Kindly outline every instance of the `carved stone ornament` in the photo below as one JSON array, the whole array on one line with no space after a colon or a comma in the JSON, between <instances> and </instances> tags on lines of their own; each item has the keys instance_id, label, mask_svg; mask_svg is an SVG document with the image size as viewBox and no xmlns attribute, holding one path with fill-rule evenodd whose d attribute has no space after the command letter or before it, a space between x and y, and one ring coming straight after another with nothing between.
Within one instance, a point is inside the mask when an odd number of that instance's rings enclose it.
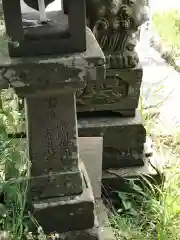
<instances>
[{"instance_id":1,"label":"carved stone ornament","mask_svg":"<svg viewBox=\"0 0 180 240\"><path fill-rule=\"evenodd\" d=\"M100 77L96 81L92 81L88 80L87 81L86 87L76 92L77 112L101 111L111 111L119 113L122 116L126 116L131 117L135 116L135 109L137 108L139 99L141 82L142 80L142 69L140 65L135 68L129 69L107 69L106 74L106 78L103 82Z\"/></svg>"},{"instance_id":2,"label":"carved stone ornament","mask_svg":"<svg viewBox=\"0 0 180 240\"><path fill-rule=\"evenodd\" d=\"M89 25L92 30L102 49L105 52L107 60L107 66L110 68L131 68L136 66L139 60L137 55L134 49L136 45L137 41L137 33L138 29L144 22L148 20L147 7L144 0L92 0L86 1L87 9L87 14L89 21ZM114 55L115 60L112 59Z\"/></svg>"}]
</instances>

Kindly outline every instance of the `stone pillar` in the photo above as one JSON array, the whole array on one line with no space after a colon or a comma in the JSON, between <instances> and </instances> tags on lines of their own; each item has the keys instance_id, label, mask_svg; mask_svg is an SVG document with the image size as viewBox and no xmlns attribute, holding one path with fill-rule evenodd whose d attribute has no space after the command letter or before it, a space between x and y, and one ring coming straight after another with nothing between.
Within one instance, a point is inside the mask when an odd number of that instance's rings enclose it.
<instances>
[{"instance_id":1,"label":"stone pillar","mask_svg":"<svg viewBox=\"0 0 180 240\"><path fill-rule=\"evenodd\" d=\"M14 88L19 96L25 99L27 131L29 154L29 158L31 162L31 175L29 178L29 186L28 197L29 203L33 210L34 216L46 233L59 232L63 236L60 239L98 240L98 228L96 224L95 209L95 203L92 189L88 175L82 162L79 158L77 139L76 101L75 96L76 91L85 87L86 83L87 75L96 79L98 73L97 69L101 64L104 71L105 58L96 40L91 31L86 29L87 49L83 54L75 54L56 57L45 57L18 59L10 59L6 56L0 59L0 79L8 85Z\"/></svg>"},{"instance_id":2,"label":"stone pillar","mask_svg":"<svg viewBox=\"0 0 180 240\"><path fill-rule=\"evenodd\" d=\"M27 128L27 132L29 147L29 155L32 165L31 169L32 185L31 194L33 198L43 198L77 194L82 193L83 188L82 185L82 178L79 167L77 139L77 130L76 109L74 93L75 89L72 90L66 93L64 88L64 91L59 93L48 90L45 96L37 93L26 96L26 104Z\"/></svg>"},{"instance_id":3,"label":"stone pillar","mask_svg":"<svg viewBox=\"0 0 180 240\"><path fill-rule=\"evenodd\" d=\"M94 199L88 177L85 169L83 165L79 160L77 137L78 137L77 130L75 95L76 88L81 87L85 83L76 81L76 86L70 87L71 84L67 83L68 87L64 83L62 88L56 89L52 87L45 90L41 89L34 91L24 88L16 88L16 91L19 96L25 98L25 102L29 158L31 162L31 174L29 183L28 200L33 209L35 218L43 228L45 232L49 233L55 231L62 232L92 228L94 225Z\"/></svg>"}]
</instances>

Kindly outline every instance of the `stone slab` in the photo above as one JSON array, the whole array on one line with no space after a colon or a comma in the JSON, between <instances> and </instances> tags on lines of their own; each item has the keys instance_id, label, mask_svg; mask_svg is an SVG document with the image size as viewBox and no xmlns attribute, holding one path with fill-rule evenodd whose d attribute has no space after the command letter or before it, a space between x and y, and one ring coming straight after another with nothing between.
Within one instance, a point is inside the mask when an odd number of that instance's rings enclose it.
<instances>
[{"instance_id":1,"label":"stone slab","mask_svg":"<svg viewBox=\"0 0 180 240\"><path fill-rule=\"evenodd\" d=\"M137 166L142 166L144 165L143 156L143 146L145 145L141 145L137 148L133 148L119 149L114 149L114 147L104 147L103 162L103 169L128 167Z\"/></svg>"},{"instance_id":2,"label":"stone slab","mask_svg":"<svg viewBox=\"0 0 180 240\"><path fill-rule=\"evenodd\" d=\"M86 170L90 179L94 195L95 199L97 199L101 198L101 189L102 169L102 160L103 142L103 138L99 137L79 137L78 140L79 146L79 150L80 160L81 158L86 168Z\"/></svg>"},{"instance_id":3,"label":"stone slab","mask_svg":"<svg viewBox=\"0 0 180 240\"><path fill-rule=\"evenodd\" d=\"M81 170L84 177L84 186L82 194L66 197L52 198L39 200L32 203L34 216L38 222L43 228L46 233L51 233L55 231L62 232L77 230L92 228L94 227L95 216L94 213L94 198L91 185L86 171L84 166L81 161Z\"/></svg>"},{"instance_id":4,"label":"stone slab","mask_svg":"<svg viewBox=\"0 0 180 240\"><path fill-rule=\"evenodd\" d=\"M121 191L126 191L128 186L129 186L129 181L126 180L128 179L137 179L141 175L150 176L150 180L154 181L159 184L163 181L162 180L163 174L156 170L159 169L159 164L161 163L160 156L153 149L153 152L151 156L144 157L144 166L136 167L123 168L113 169L103 170L102 179L102 183L106 191L114 189Z\"/></svg>"},{"instance_id":5,"label":"stone slab","mask_svg":"<svg viewBox=\"0 0 180 240\"><path fill-rule=\"evenodd\" d=\"M118 168L120 168L125 167L125 168L129 167L133 167L144 166L144 161L145 157L151 157L153 154L152 149L147 138L145 143L141 145L141 144L136 148L121 149L117 151L110 148L105 148L104 150L103 169Z\"/></svg>"},{"instance_id":6,"label":"stone slab","mask_svg":"<svg viewBox=\"0 0 180 240\"><path fill-rule=\"evenodd\" d=\"M127 117L131 117L135 116L135 109L137 108L139 100L140 90L143 75L142 68L139 64L137 67L129 69L106 69L106 77L104 81L103 77L95 79L97 81L87 80L87 85L77 93L77 111L80 112L111 111L116 112L121 116Z\"/></svg>"},{"instance_id":7,"label":"stone slab","mask_svg":"<svg viewBox=\"0 0 180 240\"><path fill-rule=\"evenodd\" d=\"M96 137L100 136L103 137L103 168L116 167L123 167L139 165L139 166L144 164L142 159L143 159L144 144L146 140L146 133L145 129L142 124L142 121L140 116L137 111L135 118L106 117L102 118L78 118L78 129L80 137Z\"/></svg>"},{"instance_id":8,"label":"stone slab","mask_svg":"<svg viewBox=\"0 0 180 240\"><path fill-rule=\"evenodd\" d=\"M98 200L95 205L96 211L96 215L94 227L89 229L84 229L76 231L72 231L61 233L59 235L59 239L62 240L105 240L115 240L115 238L111 227L106 213L105 208L102 202L102 200Z\"/></svg>"}]
</instances>

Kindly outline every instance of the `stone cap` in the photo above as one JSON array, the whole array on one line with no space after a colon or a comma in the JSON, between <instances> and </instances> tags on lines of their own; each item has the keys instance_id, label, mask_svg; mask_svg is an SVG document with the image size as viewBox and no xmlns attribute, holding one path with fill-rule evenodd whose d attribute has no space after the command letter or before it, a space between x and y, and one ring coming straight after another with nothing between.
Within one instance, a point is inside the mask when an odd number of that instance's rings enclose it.
<instances>
[{"instance_id":1,"label":"stone cap","mask_svg":"<svg viewBox=\"0 0 180 240\"><path fill-rule=\"evenodd\" d=\"M1 39L0 50L0 89L11 87L16 88L48 89L60 87L64 87L64 85L71 85L71 82L76 88L83 87L85 84L87 75L96 76L96 67L105 65L105 58L103 53L93 34L88 27L86 30L87 49L84 53L79 53L59 55L45 56L26 58L9 58L8 52L7 41Z\"/></svg>"}]
</instances>

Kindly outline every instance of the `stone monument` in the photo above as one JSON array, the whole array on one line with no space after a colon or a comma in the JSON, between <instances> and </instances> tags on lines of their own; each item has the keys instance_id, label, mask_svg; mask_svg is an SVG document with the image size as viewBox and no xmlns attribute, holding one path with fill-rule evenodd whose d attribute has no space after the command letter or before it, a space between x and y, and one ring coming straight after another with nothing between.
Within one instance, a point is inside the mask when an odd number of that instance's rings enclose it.
<instances>
[{"instance_id":1,"label":"stone monument","mask_svg":"<svg viewBox=\"0 0 180 240\"><path fill-rule=\"evenodd\" d=\"M146 141L146 133L142 123L141 118L136 109L139 101L140 90L143 73L135 47L138 40L138 35L139 27L148 19L145 2L144 0L88 0L86 4L87 17L89 26L93 32L103 51L106 57L106 79L100 78L95 81L88 81L86 87L77 92L77 107L79 123L79 135L83 137L88 136L103 136L104 140L103 163L103 169L139 166L144 165L145 152L144 151L144 145Z\"/></svg>"},{"instance_id":2,"label":"stone monument","mask_svg":"<svg viewBox=\"0 0 180 240\"><path fill-rule=\"evenodd\" d=\"M29 158L31 162L31 170L29 182L28 200L33 210L34 216L43 228L45 233L57 232L60 233L60 239L95 240L99 240L98 226L95 213L95 203L91 185L83 163L79 158L77 136L76 98L75 95L76 91L85 87L87 79L94 81L99 78L99 71L104 77L105 65L105 57L94 36L89 28L85 28L86 38L86 52L67 54L58 56L50 55L32 57L14 58L9 57L7 50L6 43L0 51L0 84L1 88L12 87L20 97L25 98L26 122L26 131L28 140ZM6 22L7 29L11 28L12 22ZM16 179L20 182L28 179ZM9 53L12 53L10 48Z\"/></svg>"}]
</instances>

